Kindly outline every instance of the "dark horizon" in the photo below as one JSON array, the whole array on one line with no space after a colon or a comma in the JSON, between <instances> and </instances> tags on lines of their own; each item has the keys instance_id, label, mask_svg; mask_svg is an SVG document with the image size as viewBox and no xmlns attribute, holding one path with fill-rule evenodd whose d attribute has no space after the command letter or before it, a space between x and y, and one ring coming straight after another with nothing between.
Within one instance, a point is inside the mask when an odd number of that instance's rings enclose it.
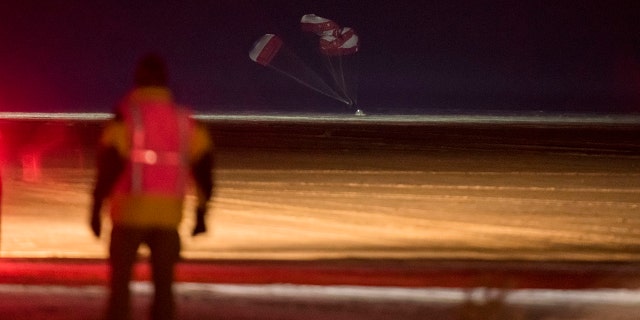
<instances>
[{"instance_id":1,"label":"dark horizon","mask_svg":"<svg viewBox=\"0 0 640 320\"><path fill-rule=\"evenodd\" d=\"M389 114L415 112L483 113L492 112L523 113L640 113L640 8L634 1L577 1L507 2L503 3L458 1L397 4L390 5L384 1L349 4L339 1L223 1L182 4L178 2L155 3L114 1L84 3L13 1L0 5L0 111L89 112L108 112L130 85L133 65L141 54L152 51L162 54L168 62L171 84L179 101L192 106L199 112L319 112L352 114L353 108L311 90L274 71L250 61L247 55L254 41L266 33L274 33L282 37L289 48L318 73L325 74L321 58L314 50L315 39L300 31L299 20L303 14L314 13L355 29L361 38L361 48L353 62L358 74L358 106L370 113Z\"/></svg>"}]
</instances>

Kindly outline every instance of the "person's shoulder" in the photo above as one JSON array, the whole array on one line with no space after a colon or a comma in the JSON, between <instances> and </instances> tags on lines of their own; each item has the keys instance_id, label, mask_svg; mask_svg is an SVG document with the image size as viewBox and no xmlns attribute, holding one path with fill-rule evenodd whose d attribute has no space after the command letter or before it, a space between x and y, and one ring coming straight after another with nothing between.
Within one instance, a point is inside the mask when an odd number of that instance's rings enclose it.
<instances>
[{"instance_id":1,"label":"person's shoulder","mask_svg":"<svg viewBox=\"0 0 640 320\"><path fill-rule=\"evenodd\" d=\"M104 126L104 130L106 131L111 130L120 130L120 129L125 127L125 124L123 120L119 118L115 118L115 117L106 122Z\"/></svg>"},{"instance_id":2,"label":"person's shoulder","mask_svg":"<svg viewBox=\"0 0 640 320\"><path fill-rule=\"evenodd\" d=\"M210 138L210 133L208 127L203 124L199 122L195 121L193 126L194 136L196 136L196 138L209 140Z\"/></svg>"},{"instance_id":3,"label":"person's shoulder","mask_svg":"<svg viewBox=\"0 0 640 320\"><path fill-rule=\"evenodd\" d=\"M192 138L191 139L192 150L196 153L204 152L213 148L213 141L211 137L210 133L207 127L200 122L194 121Z\"/></svg>"},{"instance_id":4,"label":"person's shoulder","mask_svg":"<svg viewBox=\"0 0 640 320\"><path fill-rule=\"evenodd\" d=\"M129 99L136 101L143 101L147 100L156 101L162 101L173 102L173 96L172 92L168 87L156 86L148 86L146 87L141 87L133 89L129 94Z\"/></svg>"},{"instance_id":5,"label":"person's shoulder","mask_svg":"<svg viewBox=\"0 0 640 320\"><path fill-rule=\"evenodd\" d=\"M126 136L126 131L127 129L125 124L123 121L116 119L112 119L107 122L103 130L101 141L102 145L111 145L116 144Z\"/></svg>"},{"instance_id":6,"label":"person's shoulder","mask_svg":"<svg viewBox=\"0 0 640 320\"><path fill-rule=\"evenodd\" d=\"M140 87L132 89L123 96L117 106L116 111L121 112L125 112L130 106L142 104L148 102L155 102L153 103L161 102L174 104L174 99L172 91L168 87L152 86Z\"/></svg>"}]
</instances>

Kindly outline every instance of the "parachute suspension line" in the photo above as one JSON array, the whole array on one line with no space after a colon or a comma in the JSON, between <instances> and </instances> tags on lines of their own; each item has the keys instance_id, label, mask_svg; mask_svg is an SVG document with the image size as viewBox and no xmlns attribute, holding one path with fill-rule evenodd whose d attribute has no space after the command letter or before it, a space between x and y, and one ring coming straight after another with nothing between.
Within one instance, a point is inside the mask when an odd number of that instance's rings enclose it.
<instances>
[{"instance_id":1,"label":"parachute suspension line","mask_svg":"<svg viewBox=\"0 0 640 320\"><path fill-rule=\"evenodd\" d=\"M276 34L266 34L256 41L249 53L250 59L261 65L269 67L293 79L297 82L313 90L342 102L352 107L356 105L355 86L350 83L353 75L350 74L350 68L345 69L344 63L352 59L344 60L343 56L351 56L359 51L359 38L354 29L349 27L341 27L333 21L313 14L305 14L300 21L302 31L315 33L318 37L319 53L326 56L326 63L333 81L333 85L327 84L326 74L322 77L311 69L294 54L285 47L283 41Z\"/></svg>"},{"instance_id":2,"label":"parachute suspension line","mask_svg":"<svg viewBox=\"0 0 640 320\"><path fill-rule=\"evenodd\" d=\"M328 86L322 82L324 85L322 89L317 86L312 85L307 81L300 79L288 72L282 70L270 64L269 67L289 77L299 83L311 89L324 95L337 100L346 104L350 104L349 101L344 98L333 90ZM319 81L323 81L322 80L318 78Z\"/></svg>"},{"instance_id":3,"label":"parachute suspension line","mask_svg":"<svg viewBox=\"0 0 640 320\"><path fill-rule=\"evenodd\" d=\"M337 59L338 61L338 67L339 85L345 97L349 98L349 105L353 105L353 100L347 86L347 81L346 83L345 76L343 66L343 62L342 57L339 56Z\"/></svg>"},{"instance_id":4,"label":"parachute suspension line","mask_svg":"<svg viewBox=\"0 0 640 320\"><path fill-rule=\"evenodd\" d=\"M329 72L336 86L336 88L341 92L339 92L343 97L348 98L345 94L343 89L341 85L340 84L339 74L338 74L336 69L333 64L332 58L328 56L326 60Z\"/></svg>"},{"instance_id":5,"label":"parachute suspension line","mask_svg":"<svg viewBox=\"0 0 640 320\"><path fill-rule=\"evenodd\" d=\"M259 64L273 69L293 79L297 82L309 88L322 94L347 104L350 102L336 92L313 70L302 61L295 53L285 46L283 41L277 36L273 34L266 34L255 42L249 54L250 59Z\"/></svg>"},{"instance_id":6,"label":"parachute suspension line","mask_svg":"<svg viewBox=\"0 0 640 320\"><path fill-rule=\"evenodd\" d=\"M351 58L346 65L348 68L344 71L344 58L340 56L340 68L342 71L342 77L345 91L351 102L351 106L357 105L358 101L358 69L356 66L356 62L358 62Z\"/></svg>"},{"instance_id":7,"label":"parachute suspension line","mask_svg":"<svg viewBox=\"0 0 640 320\"><path fill-rule=\"evenodd\" d=\"M342 62L342 58L340 57L339 56L337 60L338 64L338 67L339 85L345 95L346 96L350 98L348 92L347 93L346 83L344 75L343 65Z\"/></svg>"},{"instance_id":8,"label":"parachute suspension line","mask_svg":"<svg viewBox=\"0 0 640 320\"><path fill-rule=\"evenodd\" d=\"M358 84L358 80L359 80L357 71L354 71L353 74L353 78L351 81L353 84L351 88L350 87L351 93L350 98L352 101L353 105L357 105L357 100Z\"/></svg>"},{"instance_id":9,"label":"parachute suspension line","mask_svg":"<svg viewBox=\"0 0 640 320\"><path fill-rule=\"evenodd\" d=\"M300 20L302 31L315 33L319 38L318 41L319 53L325 57L325 63L329 73L333 80L334 88L346 99L349 106L355 106L355 86L351 85L352 76L350 68L345 68L345 63L352 59L344 60L359 51L359 38L354 29L350 27L342 27L337 23L331 20L312 14L305 14Z\"/></svg>"},{"instance_id":10,"label":"parachute suspension line","mask_svg":"<svg viewBox=\"0 0 640 320\"><path fill-rule=\"evenodd\" d=\"M349 102L345 102L350 106L353 106L355 103L352 90L351 91L345 76L345 71L343 65L343 58L340 56L335 56L331 57L326 57L325 61L327 62L328 67L337 89L339 89L339 93ZM334 63L334 59L336 60Z\"/></svg>"}]
</instances>

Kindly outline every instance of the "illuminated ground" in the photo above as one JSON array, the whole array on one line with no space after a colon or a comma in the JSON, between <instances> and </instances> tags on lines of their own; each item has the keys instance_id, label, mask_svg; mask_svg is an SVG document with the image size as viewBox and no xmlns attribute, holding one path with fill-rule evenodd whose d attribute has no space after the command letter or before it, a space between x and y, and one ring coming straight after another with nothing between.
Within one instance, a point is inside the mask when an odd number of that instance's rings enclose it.
<instances>
[{"instance_id":1,"label":"illuminated ground","mask_svg":"<svg viewBox=\"0 0 640 320\"><path fill-rule=\"evenodd\" d=\"M209 219L212 233L204 237L193 239L185 237L185 256L201 258L249 258L388 257L409 258L413 257L527 259L637 259L640 240L640 175L604 172L471 172L372 171L364 170L336 171L282 171L220 170L216 201ZM100 257L104 255L104 241L94 241L86 227L90 173L77 170L59 170L57 179L36 184L6 179L2 237L2 256L39 256ZM190 223L187 219L182 230L187 234Z\"/></svg>"},{"instance_id":2,"label":"illuminated ground","mask_svg":"<svg viewBox=\"0 0 640 320\"><path fill-rule=\"evenodd\" d=\"M569 147L542 146L533 144L513 147L507 137L483 136L480 144L468 139L478 139L459 129L448 130L418 142L373 140L366 144L359 140L321 137L342 134L336 129L319 128L320 138L297 132L285 134L270 127L256 129L260 134L255 138L248 138L241 132L228 131L226 143L258 143L260 139L287 140L282 148L222 148L217 160L216 195L209 216L210 234L193 239L187 236L191 227L191 208L187 208L182 226L185 258L242 259L383 258L502 259L565 260L638 260L640 253L640 168L637 154L599 143ZM64 153L63 160L45 162L35 179L29 167L11 166L5 168L1 244L3 257L105 257L106 236L97 242L90 234L86 223L90 189L94 175L91 156L84 148ZM304 139L318 142L318 147L301 147Z\"/></svg>"}]
</instances>

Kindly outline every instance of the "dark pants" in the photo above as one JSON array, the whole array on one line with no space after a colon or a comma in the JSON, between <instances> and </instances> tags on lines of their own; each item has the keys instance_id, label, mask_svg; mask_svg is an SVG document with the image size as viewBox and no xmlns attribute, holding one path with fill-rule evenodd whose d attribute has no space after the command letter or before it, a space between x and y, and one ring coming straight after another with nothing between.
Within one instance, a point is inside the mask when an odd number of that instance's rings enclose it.
<instances>
[{"instance_id":1,"label":"dark pants","mask_svg":"<svg viewBox=\"0 0 640 320\"><path fill-rule=\"evenodd\" d=\"M131 318L130 293L129 285L139 246L144 243L149 247L151 254L152 279L154 286L154 297L150 316L152 320L169 319L175 319L175 305L172 285L174 273L174 267L179 258L180 246L180 239L176 229L137 228L113 226L109 251L110 273L110 295L108 303L107 320L126 320Z\"/></svg>"}]
</instances>

